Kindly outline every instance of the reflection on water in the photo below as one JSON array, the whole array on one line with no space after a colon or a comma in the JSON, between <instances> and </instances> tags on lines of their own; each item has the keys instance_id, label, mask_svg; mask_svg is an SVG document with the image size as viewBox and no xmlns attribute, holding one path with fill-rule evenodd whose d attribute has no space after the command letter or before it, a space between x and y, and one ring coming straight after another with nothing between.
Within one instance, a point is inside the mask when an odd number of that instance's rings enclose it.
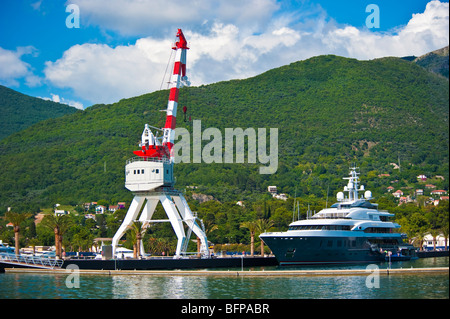
<instances>
[{"instance_id":1,"label":"reflection on water","mask_svg":"<svg viewBox=\"0 0 450 319\"><path fill-rule=\"evenodd\" d=\"M132 276L128 275L120 276L118 275L110 277L111 281L111 298L143 299L141 298L152 299L158 298L167 299L185 299L189 298L202 299L209 298L208 293L208 278L201 276L188 276L184 277L180 276L146 276L138 275Z\"/></svg>"},{"instance_id":2,"label":"reflection on water","mask_svg":"<svg viewBox=\"0 0 450 319\"><path fill-rule=\"evenodd\" d=\"M68 275L62 274L19 274L7 273L0 275L0 298L73 298L77 299L100 298L155 299L159 298L168 299L254 299L323 298L345 298L378 299L411 298L449 298L449 274L427 274L380 276L380 288L366 288L366 276L329 276L295 277L192 276L112 275L80 275L80 288L66 288L65 281ZM392 264L392 268L411 268L448 266L448 257L422 259L415 261ZM357 267L361 268L366 266L340 266L346 269ZM379 264L380 269L385 269L389 264ZM281 269L275 267L271 269Z\"/></svg>"}]
</instances>

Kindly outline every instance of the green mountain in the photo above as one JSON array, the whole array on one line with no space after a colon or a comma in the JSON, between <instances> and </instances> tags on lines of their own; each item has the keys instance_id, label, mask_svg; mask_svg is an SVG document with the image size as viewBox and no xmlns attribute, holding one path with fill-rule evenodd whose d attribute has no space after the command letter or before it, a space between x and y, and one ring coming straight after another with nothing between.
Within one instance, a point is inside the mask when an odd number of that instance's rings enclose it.
<instances>
[{"instance_id":1,"label":"green mountain","mask_svg":"<svg viewBox=\"0 0 450 319\"><path fill-rule=\"evenodd\" d=\"M37 122L51 118L56 118L68 114L76 113L77 109L67 105L25 95L1 85L0 86L0 116L1 120L0 133L0 140L14 133L29 127Z\"/></svg>"},{"instance_id":2,"label":"green mountain","mask_svg":"<svg viewBox=\"0 0 450 319\"><path fill-rule=\"evenodd\" d=\"M431 52L416 58L412 61L414 62L430 71L443 76L449 79L449 46Z\"/></svg>"},{"instance_id":3,"label":"green mountain","mask_svg":"<svg viewBox=\"0 0 450 319\"><path fill-rule=\"evenodd\" d=\"M187 185L197 185L196 192L212 195L220 201L253 200L267 197L267 185L277 185L279 192L312 198L324 198L342 189L342 177L348 175L348 168L354 161L360 167L363 184L377 196L381 196L392 181L398 187L416 183L418 174L445 176L439 187L448 189L449 113L449 93L448 80L432 73L413 63L397 58L386 58L364 61L328 55L315 57L275 69L249 79L227 81L204 86L181 89L177 126L193 130L193 123L184 121L180 105L186 105L191 120L201 120L202 130L211 127L219 128L224 136L225 128L279 128L278 171L271 175L258 174L261 164L225 164L183 163L175 165L176 187L182 189ZM8 206L46 206L56 203L74 204L101 199L109 201L131 200L132 194L124 188L124 166L127 159L133 157L145 123L161 127L164 123L164 113L159 111L167 106L168 91L159 91L105 105L97 105L64 117L43 121L0 141L0 211ZM376 175L388 173L392 176L386 181ZM390 163L401 164L401 170L395 169Z\"/></svg>"}]
</instances>

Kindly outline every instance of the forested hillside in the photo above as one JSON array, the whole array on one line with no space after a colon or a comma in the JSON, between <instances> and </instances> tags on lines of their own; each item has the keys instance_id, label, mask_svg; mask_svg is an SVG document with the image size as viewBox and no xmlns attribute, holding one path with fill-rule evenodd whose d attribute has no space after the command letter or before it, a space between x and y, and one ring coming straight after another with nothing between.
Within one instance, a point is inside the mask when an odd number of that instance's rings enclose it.
<instances>
[{"instance_id":1,"label":"forested hillside","mask_svg":"<svg viewBox=\"0 0 450 319\"><path fill-rule=\"evenodd\" d=\"M449 79L449 46L448 46L441 49L430 52L415 59L414 62L430 71L443 76Z\"/></svg>"},{"instance_id":2,"label":"forested hillside","mask_svg":"<svg viewBox=\"0 0 450 319\"><path fill-rule=\"evenodd\" d=\"M22 130L40 121L52 118L56 118L68 114L76 113L77 109L67 105L25 95L8 88L0 85L0 117L1 121L0 130L0 140L14 133Z\"/></svg>"},{"instance_id":3,"label":"forested hillside","mask_svg":"<svg viewBox=\"0 0 450 319\"><path fill-rule=\"evenodd\" d=\"M212 195L218 201L257 200L267 196L267 185L277 185L279 191L292 196L322 198L334 196L342 187L342 177L348 175L348 167L354 162L360 167L362 183L378 197L383 196L391 182L397 180L396 187L417 183L417 174L444 176L437 186L448 190L448 141L449 93L448 80L432 73L413 63L397 58L385 58L368 61L361 61L329 55L316 57L271 70L252 78L181 89L177 126L192 130L192 123L183 121L181 105L186 105L191 120L201 120L202 130L213 126L224 132L224 128L279 128L279 163L277 173L270 175L259 175L260 164L226 164L182 163L175 166L176 187L183 190L186 185L198 186L196 192ZM145 123L156 126L163 126L165 113L159 111L166 108L169 91L158 91L108 105L96 105L62 118L45 120L0 141L0 213L9 206L33 209L58 203L75 204L103 199L111 203L131 200L132 194L124 188L124 166L127 159L134 156ZM390 173L389 179L379 179L378 174ZM401 169L395 169L390 163L400 164Z\"/></svg>"}]
</instances>

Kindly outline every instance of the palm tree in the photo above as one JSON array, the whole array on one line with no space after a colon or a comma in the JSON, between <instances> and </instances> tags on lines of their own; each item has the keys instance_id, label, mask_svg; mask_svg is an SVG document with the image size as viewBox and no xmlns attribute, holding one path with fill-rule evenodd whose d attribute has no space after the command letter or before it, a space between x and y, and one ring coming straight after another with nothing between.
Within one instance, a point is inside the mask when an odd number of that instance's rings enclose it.
<instances>
[{"instance_id":1,"label":"palm tree","mask_svg":"<svg viewBox=\"0 0 450 319\"><path fill-rule=\"evenodd\" d=\"M20 255L19 251L20 247L19 242L20 224L32 215L26 213L8 212L5 215L5 216L8 221L13 224L14 231L15 235L15 253L18 257L19 253Z\"/></svg>"},{"instance_id":2,"label":"palm tree","mask_svg":"<svg viewBox=\"0 0 450 319\"><path fill-rule=\"evenodd\" d=\"M273 220L262 219L258 219L255 223L257 224L256 228L259 234L261 234L265 232L274 225L274 224ZM262 239L261 241L261 255L263 258L264 254L264 243Z\"/></svg>"},{"instance_id":3,"label":"palm tree","mask_svg":"<svg viewBox=\"0 0 450 319\"><path fill-rule=\"evenodd\" d=\"M158 244L161 252L165 254L165 256L169 256L171 254L175 253L175 248L174 250L175 245L173 245L173 242L168 238L158 238Z\"/></svg>"},{"instance_id":4,"label":"palm tree","mask_svg":"<svg viewBox=\"0 0 450 319\"><path fill-rule=\"evenodd\" d=\"M144 231L143 226L143 222L141 221L134 221L129 227L132 241L133 245L133 258L139 258L137 257L141 255L141 243L143 231Z\"/></svg>"},{"instance_id":5,"label":"palm tree","mask_svg":"<svg viewBox=\"0 0 450 319\"><path fill-rule=\"evenodd\" d=\"M417 241L419 246L419 250L422 251L423 251L423 243L426 233L427 232L420 231L416 233L416 237L415 237Z\"/></svg>"},{"instance_id":6,"label":"palm tree","mask_svg":"<svg viewBox=\"0 0 450 319\"><path fill-rule=\"evenodd\" d=\"M55 237L55 252L56 258L61 258L62 248L62 238L64 234L69 228L71 225L71 220L65 215L60 215L50 214L46 215L42 221L42 225L54 231Z\"/></svg>"},{"instance_id":7,"label":"palm tree","mask_svg":"<svg viewBox=\"0 0 450 319\"><path fill-rule=\"evenodd\" d=\"M28 245L32 247L33 249L33 256L35 255L36 247L36 246L40 244L40 243L39 239L35 238L31 238L28 242Z\"/></svg>"},{"instance_id":8,"label":"palm tree","mask_svg":"<svg viewBox=\"0 0 450 319\"><path fill-rule=\"evenodd\" d=\"M436 245L437 237L439 236L440 232L440 230L438 229L431 229L430 232L430 234L433 238L433 246L434 246L433 250L436 251Z\"/></svg>"},{"instance_id":9,"label":"palm tree","mask_svg":"<svg viewBox=\"0 0 450 319\"><path fill-rule=\"evenodd\" d=\"M449 235L449 226L448 224L444 226L441 230L444 237L444 250L448 250L448 244L447 240Z\"/></svg>"},{"instance_id":10,"label":"palm tree","mask_svg":"<svg viewBox=\"0 0 450 319\"><path fill-rule=\"evenodd\" d=\"M253 221L245 221L247 222L243 222L240 226L241 228L245 228L249 229L250 233L251 241L251 255L253 258L254 254L254 242L255 234L258 228L257 223Z\"/></svg>"},{"instance_id":11,"label":"palm tree","mask_svg":"<svg viewBox=\"0 0 450 319\"><path fill-rule=\"evenodd\" d=\"M208 237L210 233L218 229L218 226L211 221L204 221L203 224L205 229L204 230L207 237ZM201 241L199 237L197 237L197 249L198 257L200 257L200 255Z\"/></svg>"}]
</instances>

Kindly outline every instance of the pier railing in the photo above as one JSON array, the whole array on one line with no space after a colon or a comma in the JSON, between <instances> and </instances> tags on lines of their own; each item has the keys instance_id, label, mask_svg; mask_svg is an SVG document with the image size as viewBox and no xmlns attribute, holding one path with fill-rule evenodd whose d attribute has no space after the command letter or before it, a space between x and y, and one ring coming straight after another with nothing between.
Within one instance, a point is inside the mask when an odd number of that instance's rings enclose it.
<instances>
[{"instance_id":1,"label":"pier railing","mask_svg":"<svg viewBox=\"0 0 450 319\"><path fill-rule=\"evenodd\" d=\"M61 267L64 261L62 260L46 257L37 256L19 255L4 253L0 253L0 262L9 264L13 265L29 267L36 268L48 268L52 269Z\"/></svg>"}]
</instances>

